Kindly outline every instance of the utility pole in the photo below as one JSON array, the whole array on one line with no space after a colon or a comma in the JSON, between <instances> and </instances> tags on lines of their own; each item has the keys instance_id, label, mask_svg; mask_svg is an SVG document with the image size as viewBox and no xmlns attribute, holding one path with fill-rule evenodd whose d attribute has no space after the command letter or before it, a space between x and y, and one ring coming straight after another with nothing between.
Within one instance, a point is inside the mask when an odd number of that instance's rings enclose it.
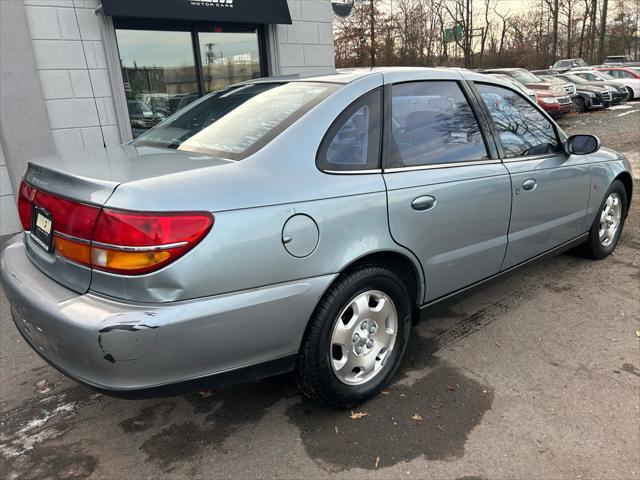
<instances>
[{"instance_id":1,"label":"utility pole","mask_svg":"<svg viewBox=\"0 0 640 480\"><path fill-rule=\"evenodd\" d=\"M605 43L605 39L607 16L608 0L603 0L602 7L601 21L598 51L599 58L595 61L600 62L604 61L605 53L606 55Z\"/></svg>"}]
</instances>

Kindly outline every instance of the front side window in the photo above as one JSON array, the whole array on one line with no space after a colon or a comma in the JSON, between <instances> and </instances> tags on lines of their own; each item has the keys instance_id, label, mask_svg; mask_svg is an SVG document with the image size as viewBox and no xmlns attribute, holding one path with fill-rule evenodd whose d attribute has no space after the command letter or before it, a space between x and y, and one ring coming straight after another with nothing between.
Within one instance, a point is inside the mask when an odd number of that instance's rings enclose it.
<instances>
[{"instance_id":1,"label":"front side window","mask_svg":"<svg viewBox=\"0 0 640 480\"><path fill-rule=\"evenodd\" d=\"M269 142L310 109L340 87L336 84L304 82L293 82L289 83L260 83L235 86L210 95L184 109L175 116L136 139L133 145L162 147L207 154L233 160L240 160L253 153Z\"/></svg>"},{"instance_id":2,"label":"front side window","mask_svg":"<svg viewBox=\"0 0 640 480\"><path fill-rule=\"evenodd\" d=\"M488 158L486 146L476 118L468 102L459 85L453 81L431 81L396 84L392 86L391 129L388 154L388 167L409 167L448 163L483 160Z\"/></svg>"},{"instance_id":3,"label":"front side window","mask_svg":"<svg viewBox=\"0 0 640 480\"><path fill-rule=\"evenodd\" d=\"M317 158L317 165L321 170L338 171L377 169L379 161L381 130L381 90L376 90L355 102L342 113L330 128L319 150Z\"/></svg>"},{"instance_id":4,"label":"front side window","mask_svg":"<svg viewBox=\"0 0 640 480\"><path fill-rule=\"evenodd\" d=\"M535 155L548 154L558 151L560 144L557 137L555 129L551 122L526 100L515 92L498 86L482 84L476 85L491 115L507 158Z\"/></svg>"}]
</instances>

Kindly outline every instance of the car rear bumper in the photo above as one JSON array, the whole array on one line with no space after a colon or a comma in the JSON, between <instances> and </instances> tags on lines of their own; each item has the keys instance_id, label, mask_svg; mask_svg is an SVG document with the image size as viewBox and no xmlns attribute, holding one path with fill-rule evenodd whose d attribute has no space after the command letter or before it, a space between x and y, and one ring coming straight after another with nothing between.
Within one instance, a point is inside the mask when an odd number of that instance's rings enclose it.
<instances>
[{"instance_id":1,"label":"car rear bumper","mask_svg":"<svg viewBox=\"0 0 640 480\"><path fill-rule=\"evenodd\" d=\"M51 365L80 382L105 392L123 396L135 396L138 391L162 392L169 391L177 384L198 385L200 380L215 382L216 375L227 383L233 372L246 373L253 379L292 369L309 318L319 299L336 275L328 275L222 295L166 304L136 304L103 297L93 293L79 294L60 285L45 275L30 262L20 235L6 244L0 260L3 284L16 326L31 346Z\"/></svg>"}]
</instances>

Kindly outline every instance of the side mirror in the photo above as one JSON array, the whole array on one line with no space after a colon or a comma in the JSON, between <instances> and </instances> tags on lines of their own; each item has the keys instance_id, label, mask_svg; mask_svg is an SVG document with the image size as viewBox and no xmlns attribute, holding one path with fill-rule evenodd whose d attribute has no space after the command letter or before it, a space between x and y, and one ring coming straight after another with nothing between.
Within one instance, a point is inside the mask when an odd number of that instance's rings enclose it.
<instances>
[{"instance_id":1,"label":"side mirror","mask_svg":"<svg viewBox=\"0 0 640 480\"><path fill-rule=\"evenodd\" d=\"M565 151L566 153L576 155L584 155L596 152L600 147L600 140L595 135L581 134L571 136L567 139L564 145Z\"/></svg>"}]
</instances>

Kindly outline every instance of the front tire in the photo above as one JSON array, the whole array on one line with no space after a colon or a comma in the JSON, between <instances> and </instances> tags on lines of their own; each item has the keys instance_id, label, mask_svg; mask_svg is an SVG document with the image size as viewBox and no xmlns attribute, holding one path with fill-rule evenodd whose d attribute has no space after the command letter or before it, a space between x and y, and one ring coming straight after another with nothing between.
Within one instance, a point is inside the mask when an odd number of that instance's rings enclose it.
<instances>
[{"instance_id":1,"label":"front tire","mask_svg":"<svg viewBox=\"0 0 640 480\"><path fill-rule=\"evenodd\" d=\"M400 364L406 348L410 332L412 307L409 294L403 281L392 270L376 265L365 265L352 270L338 278L321 299L312 317L299 354L295 376L304 395L317 402L340 408L348 408L362 403L375 396L390 380Z\"/></svg>"},{"instance_id":2,"label":"front tire","mask_svg":"<svg viewBox=\"0 0 640 480\"><path fill-rule=\"evenodd\" d=\"M584 246L584 250L588 257L595 259L604 259L614 251L619 241L623 228L627 212L628 201L625 188L621 181L615 180L610 186L598 211L590 230L588 238Z\"/></svg>"},{"instance_id":3,"label":"front tire","mask_svg":"<svg viewBox=\"0 0 640 480\"><path fill-rule=\"evenodd\" d=\"M584 113L588 111L588 108L586 103L584 99L580 97L579 96L576 100L575 107L575 111L578 113Z\"/></svg>"}]
</instances>

